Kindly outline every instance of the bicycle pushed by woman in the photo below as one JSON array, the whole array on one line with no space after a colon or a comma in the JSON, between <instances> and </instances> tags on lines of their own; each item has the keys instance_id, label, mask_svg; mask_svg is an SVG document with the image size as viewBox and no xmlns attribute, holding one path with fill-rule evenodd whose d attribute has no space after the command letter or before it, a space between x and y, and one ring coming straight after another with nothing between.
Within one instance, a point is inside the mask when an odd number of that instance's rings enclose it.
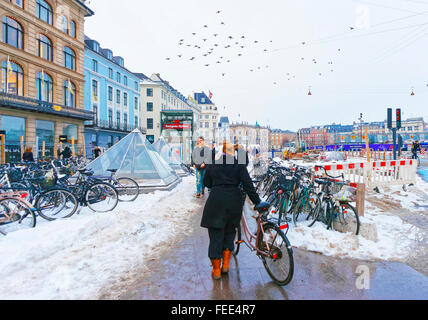
<instances>
[{"instance_id":1,"label":"bicycle pushed by woman","mask_svg":"<svg viewBox=\"0 0 428 320\"><path fill-rule=\"evenodd\" d=\"M268 214L270 203L262 202L256 191L245 164L239 164L235 156L234 145L225 142L222 150L216 155L214 164L207 166L203 183L211 190L204 209L201 226L207 228L210 241L208 251L208 255L211 260L212 268L211 272L213 279L218 280L229 272L231 256L239 253L240 246L243 242L260 257L267 272L275 283L282 286L288 284L293 277L294 265L292 248L284 232L288 227L287 223L280 225L277 220L269 219ZM240 185L246 193L255 206L257 229L255 233L251 231L248 225L246 214L242 212L244 203Z\"/></svg>"}]
</instances>

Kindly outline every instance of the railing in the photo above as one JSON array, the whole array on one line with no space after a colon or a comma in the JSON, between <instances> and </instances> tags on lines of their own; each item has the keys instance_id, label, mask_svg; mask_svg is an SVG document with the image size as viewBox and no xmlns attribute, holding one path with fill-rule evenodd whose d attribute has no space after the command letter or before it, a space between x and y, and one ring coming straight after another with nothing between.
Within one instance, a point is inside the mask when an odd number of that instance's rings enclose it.
<instances>
[{"instance_id":1,"label":"railing","mask_svg":"<svg viewBox=\"0 0 428 320\"><path fill-rule=\"evenodd\" d=\"M92 121L85 124L86 127L98 128L102 129L106 129L124 132L130 132L137 128L143 133L147 132L146 131L146 128L141 127L126 123L118 121L98 120L94 121Z\"/></svg>"},{"instance_id":2,"label":"railing","mask_svg":"<svg viewBox=\"0 0 428 320\"><path fill-rule=\"evenodd\" d=\"M94 112L82 109L72 108L65 106L39 100L15 95L2 92L0 92L0 105L2 106L19 109L31 111L40 112L63 116L73 118L84 120L93 120Z\"/></svg>"}]
</instances>

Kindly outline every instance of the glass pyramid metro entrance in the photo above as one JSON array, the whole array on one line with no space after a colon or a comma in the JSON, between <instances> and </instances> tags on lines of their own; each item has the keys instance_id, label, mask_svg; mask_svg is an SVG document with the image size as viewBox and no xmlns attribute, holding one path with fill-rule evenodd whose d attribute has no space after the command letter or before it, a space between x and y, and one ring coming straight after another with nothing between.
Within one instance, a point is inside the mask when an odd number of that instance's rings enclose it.
<instances>
[{"instance_id":1,"label":"glass pyramid metro entrance","mask_svg":"<svg viewBox=\"0 0 428 320\"><path fill-rule=\"evenodd\" d=\"M182 162L179 153L181 152L180 151L168 144L163 136L160 136L157 141L153 144L153 147L168 164L179 176L186 176L187 174L183 169L181 166Z\"/></svg>"},{"instance_id":2,"label":"glass pyramid metro entrance","mask_svg":"<svg viewBox=\"0 0 428 320\"><path fill-rule=\"evenodd\" d=\"M182 180L153 147L143 134L137 128L129 134L88 165L87 168L93 170L95 175L110 176L108 169L117 169L116 177L127 177L132 178L137 181L140 187L150 189L171 189Z\"/></svg>"}]
</instances>

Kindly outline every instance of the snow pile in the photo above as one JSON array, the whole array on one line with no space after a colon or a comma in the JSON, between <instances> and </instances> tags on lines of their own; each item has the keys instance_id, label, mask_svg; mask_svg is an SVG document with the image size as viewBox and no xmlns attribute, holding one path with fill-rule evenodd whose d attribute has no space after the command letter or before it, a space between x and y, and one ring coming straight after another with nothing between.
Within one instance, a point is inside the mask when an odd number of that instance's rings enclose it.
<instances>
[{"instance_id":1,"label":"snow pile","mask_svg":"<svg viewBox=\"0 0 428 320\"><path fill-rule=\"evenodd\" d=\"M361 236L362 231L360 228L360 235L356 236L351 234L326 229L326 225L317 221L310 229L307 222L300 222L296 227L291 222L288 234L292 246L321 253L330 256L368 260L375 260L379 259L405 262L414 248L422 244L427 235L427 228L425 223L411 223L407 221L417 221L414 216L422 216L426 221L428 210L428 184L418 177L416 186L407 187L407 192L402 190L402 186L392 186L380 194L372 194L371 191L366 199L366 211L364 217L360 217L361 229L366 225L375 225L377 230L377 241L373 241ZM402 212L406 212L408 216L404 217Z\"/></svg>"},{"instance_id":2,"label":"snow pile","mask_svg":"<svg viewBox=\"0 0 428 320\"><path fill-rule=\"evenodd\" d=\"M94 213L85 207L80 214L67 219L44 223L40 218L35 229L18 231L0 239L0 268L5 276L0 283L0 299L97 299L100 289L117 285L119 283L132 280L132 274L142 269L147 260L157 256L163 248L168 247L178 233L189 231L189 220L199 205L194 199L194 177L187 177L173 190L168 192L160 191L150 194L140 195L136 201L131 203L120 203L112 213Z\"/></svg>"}]
</instances>

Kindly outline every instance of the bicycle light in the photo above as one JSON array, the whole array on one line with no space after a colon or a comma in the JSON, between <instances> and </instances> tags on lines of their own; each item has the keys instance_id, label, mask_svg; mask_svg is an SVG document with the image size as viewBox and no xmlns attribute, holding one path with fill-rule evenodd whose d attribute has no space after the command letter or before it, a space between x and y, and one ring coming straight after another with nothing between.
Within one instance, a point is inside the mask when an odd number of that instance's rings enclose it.
<instances>
[{"instance_id":1,"label":"bicycle light","mask_svg":"<svg viewBox=\"0 0 428 320\"><path fill-rule=\"evenodd\" d=\"M284 192L281 190L279 190L278 193L280 195Z\"/></svg>"}]
</instances>

